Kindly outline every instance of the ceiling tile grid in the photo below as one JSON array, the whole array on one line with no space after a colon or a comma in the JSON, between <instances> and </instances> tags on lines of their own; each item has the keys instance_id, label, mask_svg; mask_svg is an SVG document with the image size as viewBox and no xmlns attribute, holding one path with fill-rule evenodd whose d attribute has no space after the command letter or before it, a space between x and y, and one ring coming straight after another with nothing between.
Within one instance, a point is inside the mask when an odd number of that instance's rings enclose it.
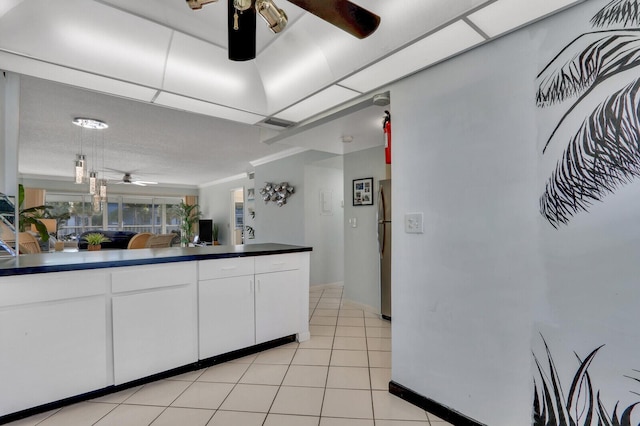
<instances>
[{"instance_id":1,"label":"ceiling tile grid","mask_svg":"<svg viewBox=\"0 0 640 426\"><path fill-rule=\"evenodd\" d=\"M319 123L328 112L359 103L363 109L369 105L363 100L397 80L486 42L486 37L497 37L584 0L403 0L400 4L386 0L352 0L382 17L379 29L369 37L360 41L284 0L274 0L290 16L289 26L278 35L270 32L259 17L257 21L257 59L239 63L227 60L226 1L221 0L194 12L181 0L5 0L0 3L0 69L23 74L24 103L37 102L53 111L24 115L21 151L21 172L66 176L75 152L70 121L76 115L93 115L110 123L108 159L121 169L152 168L153 180L179 184L201 184L249 170L251 161L275 155L293 146L342 153L379 143L377 123L357 128L346 122L334 121L332 129ZM256 124L272 116L300 124L267 137ZM57 150L46 166L38 167L38 154L47 143ZM61 96L77 101L76 105L61 106ZM354 135L354 144L342 144L344 134ZM379 120L382 108L365 108ZM49 84L31 76L69 85ZM64 123L46 133L54 121ZM76 87L92 90L80 96ZM183 169L194 171L185 179ZM301 136L306 127L314 131ZM49 96L44 102L34 99Z\"/></svg>"}]
</instances>

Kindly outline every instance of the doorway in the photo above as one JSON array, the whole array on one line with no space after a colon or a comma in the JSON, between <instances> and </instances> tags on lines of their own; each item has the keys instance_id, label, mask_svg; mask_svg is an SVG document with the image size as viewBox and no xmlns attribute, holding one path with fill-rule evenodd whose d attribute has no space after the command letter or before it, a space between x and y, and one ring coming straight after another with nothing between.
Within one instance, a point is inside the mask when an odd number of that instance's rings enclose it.
<instances>
[{"instance_id":1,"label":"doorway","mask_svg":"<svg viewBox=\"0 0 640 426\"><path fill-rule=\"evenodd\" d=\"M244 234L244 188L236 188L231 190L230 217L230 244L235 245L243 244Z\"/></svg>"}]
</instances>

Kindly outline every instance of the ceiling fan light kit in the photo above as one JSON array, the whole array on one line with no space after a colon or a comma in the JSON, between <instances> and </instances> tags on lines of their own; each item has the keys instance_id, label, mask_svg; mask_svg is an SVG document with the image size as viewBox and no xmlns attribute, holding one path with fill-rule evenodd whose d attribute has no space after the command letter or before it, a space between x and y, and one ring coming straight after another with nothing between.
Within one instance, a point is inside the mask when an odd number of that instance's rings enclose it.
<instances>
[{"instance_id":1,"label":"ceiling fan light kit","mask_svg":"<svg viewBox=\"0 0 640 426\"><path fill-rule=\"evenodd\" d=\"M272 0L257 0L256 6L258 11L269 27L272 32L277 33L281 32L286 27L288 20L286 13L275 5Z\"/></svg>"},{"instance_id":2,"label":"ceiling fan light kit","mask_svg":"<svg viewBox=\"0 0 640 426\"><path fill-rule=\"evenodd\" d=\"M256 12L260 14L272 32L279 33L287 26L288 18L284 10L277 7L272 0L228 0L228 56L231 61L244 61L256 58ZM379 16L347 0L288 0L292 3L323 20L360 39L366 38L376 30L381 22ZM218 0L186 0L191 10L198 10L207 4Z\"/></svg>"},{"instance_id":3,"label":"ceiling fan light kit","mask_svg":"<svg viewBox=\"0 0 640 426\"><path fill-rule=\"evenodd\" d=\"M204 5L209 4L207 3L217 2L217 0L186 0L189 7L193 10L197 10L201 9Z\"/></svg>"}]
</instances>

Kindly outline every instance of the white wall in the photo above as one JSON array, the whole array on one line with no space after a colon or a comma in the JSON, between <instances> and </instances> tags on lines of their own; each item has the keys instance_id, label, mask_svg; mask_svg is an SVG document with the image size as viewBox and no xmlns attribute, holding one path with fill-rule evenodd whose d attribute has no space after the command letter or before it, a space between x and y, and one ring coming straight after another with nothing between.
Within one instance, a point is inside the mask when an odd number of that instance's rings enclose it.
<instances>
[{"instance_id":1,"label":"white wall","mask_svg":"<svg viewBox=\"0 0 640 426\"><path fill-rule=\"evenodd\" d=\"M536 127L533 83L537 66L534 45L528 31L520 31L399 83L392 88L394 141L393 222L401 224L407 212L424 212L424 234L407 234L397 225L393 237L392 280L393 340L392 379L416 392L486 424L496 426L527 425L531 420L531 373L530 369L531 303L533 289L543 283L538 242L536 175Z\"/></svg>"},{"instance_id":2,"label":"white wall","mask_svg":"<svg viewBox=\"0 0 640 426\"><path fill-rule=\"evenodd\" d=\"M255 230L255 239L245 239L245 243L277 243L312 246L313 250L311 254L311 270L310 283L319 285L342 282L344 278L344 249L342 221L343 210L340 204L343 198L342 162L340 157L331 154L313 151L309 151L255 167L254 180L243 179L226 182L201 188L199 194L199 202L204 218L211 218L220 225L221 244L228 244L230 197L231 189L242 187L255 189L255 220L246 220ZM266 182L278 183L287 182L295 188L295 192L289 197L286 205L279 207L273 202L265 204L259 192ZM333 207L331 215L323 215L320 211L319 201L320 193L324 189L332 190Z\"/></svg>"},{"instance_id":3,"label":"white wall","mask_svg":"<svg viewBox=\"0 0 640 426\"><path fill-rule=\"evenodd\" d=\"M334 155L315 151L308 151L255 167L256 210L255 227L255 238L254 243L264 243L268 242L301 245L305 245L305 199L307 192L304 184L305 176L305 168L307 164L322 160ZM276 183L287 182L295 188L295 193L288 198L286 206L278 207L273 201L267 204L263 202L259 193L259 189L265 186L266 182Z\"/></svg>"},{"instance_id":4,"label":"white wall","mask_svg":"<svg viewBox=\"0 0 640 426\"><path fill-rule=\"evenodd\" d=\"M640 248L640 228L637 220L640 209L640 183L635 179L594 205L590 212L579 212L568 225L555 229L539 214L539 198L550 173L546 163L556 164L558 158L542 156L542 145L571 103L541 112L535 105L536 76L551 59L583 32L593 31L588 21L608 0L587 2L397 83L392 87L394 144L393 221L400 224L407 212L424 212L425 232L420 235L393 232L393 344L392 379L422 395L489 426L531 425L535 368L532 352L548 367L541 335L547 340L563 387L567 393L579 362L600 345L605 345L589 368L594 390L600 390L604 407L612 415L616 401L622 401L618 414L631 403L640 400L637 383L623 376L637 377L640 310L636 305L640 297L638 252Z\"/></svg>"},{"instance_id":5,"label":"white wall","mask_svg":"<svg viewBox=\"0 0 640 426\"><path fill-rule=\"evenodd\" d=\"M310 285L316 285L342 282L344 278L344 235L343 224L344 210L342 204L343 198L343 160L340 155L329 159L307 165L305 169L305 244L314 248L311 258L310 271ZM325 193L327 205L324 212L321 203L321 192Z\"/></svg>"},{"instance_id":6,"label":"white wall","mask_svg":"<svg viewBox=\"0 0 640 426\"><path fill-rule=\"evenodd\" d=\"M7 72L0 75L0 153L2 153L2 170L0 173L0 193L15 196L18 186L18 171L17 167L18 161L18 130L20 95L20 77L16 74Z\"/></svg>"},{"instance_id":7,"label":"white wall","mask_svg":"<svg viewBox=\"0 0 640 426\"><path fill-rule=\"evenodd\" d=\"M374 190L377 191L379 180L385 179L386 171L384 156L384 147L382 146L344 155L344 254L345 271L344 276L344 295L346 299L371 307L379 312L380 308L379 273L379 261L376 218L378 201L374 199L374 206L353 206L352 200L353 194L352 185L353 179L374 177ZM355 217L357 226L353 228L348 220Z\"/></svg>"},{"instance_id":8,"label":"white wall","mask_svg":"<svg viewBox=\"0 0 640 426\"><path fill-rule=\"evenodd\" d=\"M232 244L230 219L231 217L231 190L239 188L246 188L253 187L253 180L243 178L200 188L198 202L202 214L201 219L212 219L214 223L219 225L219 242L223 245Z\"/></svg>"}]
</instances>

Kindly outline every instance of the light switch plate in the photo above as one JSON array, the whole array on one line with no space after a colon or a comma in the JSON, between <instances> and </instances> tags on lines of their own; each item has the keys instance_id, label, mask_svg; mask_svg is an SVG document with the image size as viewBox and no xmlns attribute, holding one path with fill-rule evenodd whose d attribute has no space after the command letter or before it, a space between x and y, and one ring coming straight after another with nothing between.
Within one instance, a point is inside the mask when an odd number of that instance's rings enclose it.
<instances>
[{"instance_id":1,"label":"light switch plate","mask_svg":"<svg viewBox=\"0 0 640 426\"><path fill-rule=\"evenodd\" d=\"M423 212L418 212L416 213L406 213L404 218L405 232L408 233L415 233L419 234L424 232L423 227Z\"/></svg>"}]
</instances>

